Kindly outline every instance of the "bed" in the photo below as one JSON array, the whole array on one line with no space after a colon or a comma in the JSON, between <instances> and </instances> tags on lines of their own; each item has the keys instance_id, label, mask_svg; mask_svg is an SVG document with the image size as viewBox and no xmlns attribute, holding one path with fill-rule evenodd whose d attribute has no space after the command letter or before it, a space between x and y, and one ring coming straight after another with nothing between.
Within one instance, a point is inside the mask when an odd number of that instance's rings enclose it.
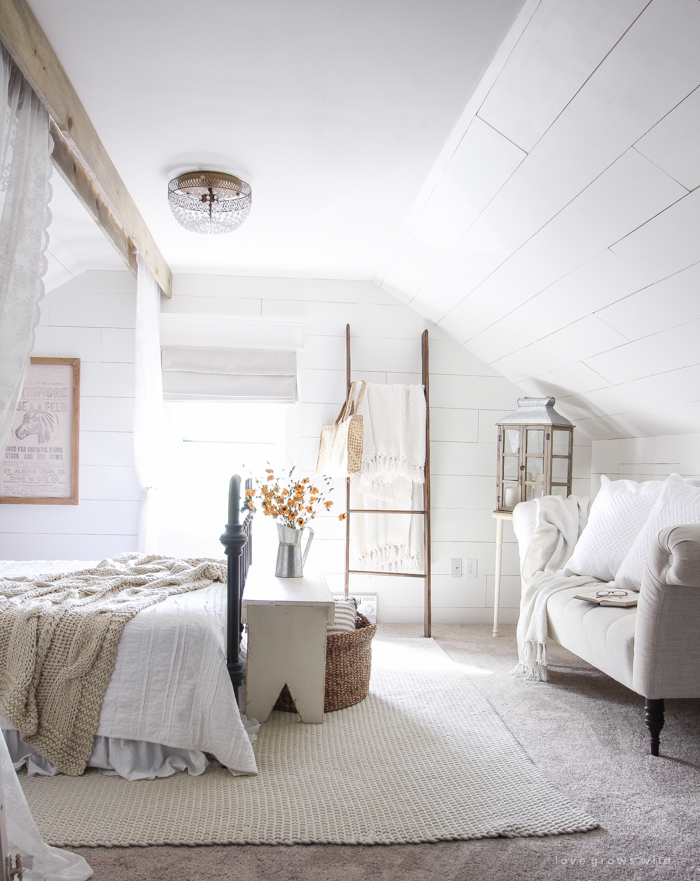
<instances>
[{"instance_id":1,"label":"bed","mask_svg":"<svg viewBox=\"0 0 700 881\"><path fill-rule=\"evenodd\" d=\"M131 779L167 776L183 769L194 775L204 772L210 754L234 774L256 774L257 770L252 745L258 725L241 717L238 706L238 691L244 683L245 668L241 658L240 601L251 556L250 513L240 522L240 479L235 475L230 484L229 522L221 539L228 557L228 581L170 597L137 613L125 626L119 640L115 665L103 700L90 766ZM29 773L57 774L54 767L29 746L22 743L15 727L0 715L0 724L16 768L26 763ZM94 561L0 561L0 579L24 575L72 572L91 567Z\"/></svg>"}]
</instances>

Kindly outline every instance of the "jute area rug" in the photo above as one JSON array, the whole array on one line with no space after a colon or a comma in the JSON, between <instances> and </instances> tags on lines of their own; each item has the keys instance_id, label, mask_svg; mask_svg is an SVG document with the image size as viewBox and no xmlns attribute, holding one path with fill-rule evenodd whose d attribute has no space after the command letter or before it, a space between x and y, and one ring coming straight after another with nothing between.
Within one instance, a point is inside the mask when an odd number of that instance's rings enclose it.
<instances>
[{"instance_id":1,"label":"jute area rug","mask_svg":"<svg viewBox=\"0 0 700 881\"><path fill-rule=\"evenodd\" d=\"M323 725L302 725L294 715L275 712L262 728L254 748L260 773L255 777L234 777L216 764L198 778L182 773L160 780L131 782L89 771L82 777L20 778L37 825L48 843L60 846L90 846L331 843L336 844L395 844L505 837L549 836L595 829L597 821L574 806L537 771L498 716L460 669L431 639L375 639L374 643L371 694L362 704L326 715Z\"/></svg>"}]
</instances>

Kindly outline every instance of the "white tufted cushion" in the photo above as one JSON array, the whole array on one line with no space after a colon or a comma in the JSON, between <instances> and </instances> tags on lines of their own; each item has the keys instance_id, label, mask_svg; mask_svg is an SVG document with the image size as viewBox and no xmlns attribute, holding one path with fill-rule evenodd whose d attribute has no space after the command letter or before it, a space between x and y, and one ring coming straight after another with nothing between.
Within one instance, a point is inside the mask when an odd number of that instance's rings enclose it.
<instances>
[{"instance_id":1,"label":"white tufted cushion","mask_svg":"<svg viewBox=\"0 0 700 881\"><path fill-rule=\"evenodd\" d=\"M637 616L637 608L601 607L575 599L574 595L581 589L576 587L553 592L547 603L548 626L549 636L565 648L629 688L633 688L633 664L635 648L635 627Z\"/></svg>"},{"instance_id":2,"label":"white tufted cushion","mask_svg":"<svg viewBox=\"0 0 700 881\"><path fill-rule=\"evenodd\" d=\"M654 540L664 528L673 526L700 523L700 489L685 481L675 473L664 484L661 492L649 515L646 522L623 561L615 577L615 585L627 589L639 590L646 560Z\"/></svg>"},{"instance_id":3,"label":"white tufted cushion","mask_svg":"<svg viewBox=\"0 0 700 881\"><path fill-rule=\"evenodd\" d=\"M588 575L606 582L612 581L648 517L664 485L663 481L649 481L642 483L630 480L611 481L602 475L600 490L592 503L587 523L564 570L564 575Z\"/></svg>"}]
</instances>

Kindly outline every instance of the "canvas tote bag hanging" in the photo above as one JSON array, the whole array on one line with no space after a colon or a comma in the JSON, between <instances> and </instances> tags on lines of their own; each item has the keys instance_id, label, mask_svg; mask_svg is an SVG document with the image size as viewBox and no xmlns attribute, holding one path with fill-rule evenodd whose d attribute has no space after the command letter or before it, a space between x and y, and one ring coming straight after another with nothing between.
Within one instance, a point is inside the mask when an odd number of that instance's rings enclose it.
<instances>
[{"instance_id":1,"label":"canvas tote bag hanging","mask_svg":"<svg viewBox=\"0 0 700 881\"><path fill-rule=\"evenodd\" d=\"M356 402L354 402L356 383L352 382L348 395L334 424L323 426L320 441L319 453L316 472L335 478L344 478L360 471L363 447L363 417L356 414L366 388L366 382L363 382Z\"/></svg>"}]
</instances>

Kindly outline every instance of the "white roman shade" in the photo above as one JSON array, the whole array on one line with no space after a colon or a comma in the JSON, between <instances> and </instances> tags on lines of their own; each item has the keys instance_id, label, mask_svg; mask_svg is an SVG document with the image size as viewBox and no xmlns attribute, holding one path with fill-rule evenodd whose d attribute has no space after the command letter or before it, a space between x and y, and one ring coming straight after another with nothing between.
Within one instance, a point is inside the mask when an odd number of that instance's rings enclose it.
<instances>
[{"instance_id":1,"label":"white roman shade","mask_svg":"<svg viewBox=\"0 0 700 881\"><path fill-rule=\"evenodd\" d=\"M163 388L164 399L171 401L204 400L209 401L263 401L273 403L294 403L298 401L296 351L186 347L173 347L162 348Z\"/></svg>"}]
</instances>

